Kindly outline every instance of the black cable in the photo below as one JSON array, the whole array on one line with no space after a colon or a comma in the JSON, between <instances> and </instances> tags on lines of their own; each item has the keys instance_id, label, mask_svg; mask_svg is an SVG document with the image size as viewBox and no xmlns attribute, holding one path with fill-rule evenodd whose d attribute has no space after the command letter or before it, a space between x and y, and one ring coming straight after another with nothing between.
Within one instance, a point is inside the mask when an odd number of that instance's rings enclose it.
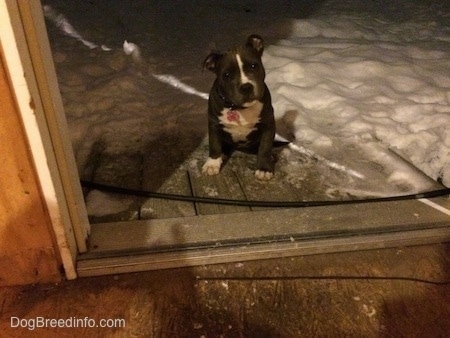
<instances>
[{"instance_id":1,"label":"black cable","mask_svg":"<svg viewBox=\"0 0 450 338\"><path fill-rule=\"evenodd\" d=\"M450 281L435 281L418 278L411 277L385 276L347 276L343 275L341 276L278 276L270 277L272 276L238 277L205 277L197 276L195 280L202 281L281 281L304 280L369 280L392 281L402 281L419 283L435 285L449 285Z\"/></svg>"},{"instance_id":2,"label":"black cable","mask_svg":"<svg viewBox=\"0 0 450 338\"><path fill-rule=\"evenodd\" d=\"M183 195L162 193L149 191L125 188L107 185L81 180L81 185L86 188L98 190L113 193L143 197L191 202L239 206L256 207L283 208L295 208L336 205L351 204L394 201L430 198L450 195L450 188L444 188L432 191L422 193L388 197L382 197L366 199L327 201L266 201L244 200L240 200L216 198L189 196Z\"/></svg>"},{"instance_id":3,"label":"black cable","mask_svg":"<svg viewBox=\"0 0 450 338\"><path fill-rule=\"evenodd\" d=\"M229 205L255 207L308 207L363 203L378 202L395 201L437 197L450 195L450 188L444 188L428 192L398 196L367 199L336 201L263 201L239 200L190 196L131 189L107 185L81 180L81 185L86 188L115 193L142 197L163 199L192 202ZM273 281L277 280L281 281L298 280L370 280L393 281L402 281L420 283L435 285L449 285L450 281L435 281L417 278L407 277L386 276L382 277L374 276L283 276L275 277L263 276L261 277L196 277L196 280L202 281Z\"/></svg>"}]
</instances>

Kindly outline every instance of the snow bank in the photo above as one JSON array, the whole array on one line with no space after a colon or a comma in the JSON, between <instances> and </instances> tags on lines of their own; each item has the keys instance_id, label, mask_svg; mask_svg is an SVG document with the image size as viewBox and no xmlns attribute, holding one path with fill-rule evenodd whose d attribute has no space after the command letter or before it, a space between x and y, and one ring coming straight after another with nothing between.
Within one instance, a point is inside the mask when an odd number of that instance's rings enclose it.
<instances>
[{"instance_id":1,"label":"snow bank","mask_svg":"<svg viewBox=\"0 0 450 338\"><path fill-rule=\"evenodd\" d=\"M290 129L296 139L306 147L317 149L321 147L332 147L334 138L354 142L381 142L399 152L432 178L441 180L446 185L450 187L450 70L449 27L438 23L441 16L427 22L429 12L423 7L422 15L406 22L386 21L368 14L327 14L322 18L292 21L291 34L267 49L264 58L267 71L267 83L271 90L277 117L282 120L285 114L289 113ZM448 12L440 15L448 17Z\"/></svg>"}]
</instances>

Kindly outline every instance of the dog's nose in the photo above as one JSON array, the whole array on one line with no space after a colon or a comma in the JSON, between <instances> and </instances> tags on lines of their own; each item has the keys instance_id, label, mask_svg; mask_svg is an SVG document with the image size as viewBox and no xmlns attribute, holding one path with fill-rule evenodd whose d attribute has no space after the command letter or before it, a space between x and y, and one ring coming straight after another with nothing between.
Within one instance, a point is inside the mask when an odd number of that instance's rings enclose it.
<instances>
[{"instance_id":1,"label":"dog's nose","mask_svg":"<svg viewBox=\"0 0 450 338\"><path fill-rule=\"evenodd\" d=\"M251 94L253 90L253 85L249 83L245 83L240 86L240 92L245 95Z\"/></svg>"}]
</instances>

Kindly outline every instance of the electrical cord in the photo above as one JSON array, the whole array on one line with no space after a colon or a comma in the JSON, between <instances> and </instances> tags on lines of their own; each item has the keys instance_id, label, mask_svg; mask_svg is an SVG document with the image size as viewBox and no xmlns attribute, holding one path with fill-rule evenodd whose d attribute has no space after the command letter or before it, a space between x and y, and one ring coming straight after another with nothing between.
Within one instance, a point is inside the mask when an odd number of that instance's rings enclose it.
<instances>
[{"instance_id":1,"label":"electrical cord","mask_svg":"<svg viewBox=\"0 0 450 338\"><path fill-rule=\"evenodd\" d=\"M443 196L450 195L450 188L445 188L422 193L388 197L381 197L364 199L329 201L268 201L246 200L240 200L216 198L192 196L162 193L151 191L132 189L102 184L81 180L81 185L86 188L98 190L113 193L142 197L172 200L191 202L239 206L256 207L281 208L297 208L323 206L351 204L398 201L438 197Z\"/></svg>"},{"instance_id":2,"label":"electrical cord","mask_svg":"<svg viewBox=\"0 0 450 338\"><path fill-rule=\"evenodd\" d=\"M416 194L388 197L367 199L336 201L264 201L238 200L215 198L190 196L155 192L151 191L139 190L107 185L82 180L81 185L86 188L98 190L113 193L143 197L182 201L203 203L255 207L269 207L273 208L278 207L308 207L350 204L395 201L430 198L450 195L450 188L444 188L432 191ZM390 281L401 281L419 283L442 286L443 285L449 285L450 281L435 281L418 278L409 277L387 276L350 276L346 275L340 276L264 276L244 277L240 276L234 277L205 277L197 276L195 280L202 281L281 281L304 280L357 280Z\"/></svg>"},{"instance_id":3,"label":"electrical cord","mask_svg":"<svg viewBox=\"0 0 450 338\"><path fill-rule=\"evenodd\" d=\"M359 280L382 281L399 281L419 283L435 285L441 286L444 285L449 285L450 281L436 281L418 278L410 277L388 276L351 276L343 275L341 276L273 276L275 277L267 276L243 277L205 277L197 276L195 280L202 281L284 281L307 280Z\"/></svg>"}]
</instances>

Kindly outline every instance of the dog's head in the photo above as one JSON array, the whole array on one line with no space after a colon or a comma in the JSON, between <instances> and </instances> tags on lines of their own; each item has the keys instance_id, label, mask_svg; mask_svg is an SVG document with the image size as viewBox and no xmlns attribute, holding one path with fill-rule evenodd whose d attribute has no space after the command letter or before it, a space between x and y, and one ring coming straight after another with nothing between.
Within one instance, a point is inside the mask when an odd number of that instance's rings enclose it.
<instances>
[{"instance_id":1,"label":"dog's head","mask_svg":"<svg viewBox=\"0 0 450 338\"><path fill-rule=\"evenodd\" d=\"M264 43L262 38L257 35L250 35L245 44L231 49L224 53L220 53L214 52L208 55L203 64L204 68L216 73L219 94L224 101L226 106L243 107L249 107L261 100L264 94L264 86L265 71L261 59L264 48Z\"/></svg>"}]
</instances>

